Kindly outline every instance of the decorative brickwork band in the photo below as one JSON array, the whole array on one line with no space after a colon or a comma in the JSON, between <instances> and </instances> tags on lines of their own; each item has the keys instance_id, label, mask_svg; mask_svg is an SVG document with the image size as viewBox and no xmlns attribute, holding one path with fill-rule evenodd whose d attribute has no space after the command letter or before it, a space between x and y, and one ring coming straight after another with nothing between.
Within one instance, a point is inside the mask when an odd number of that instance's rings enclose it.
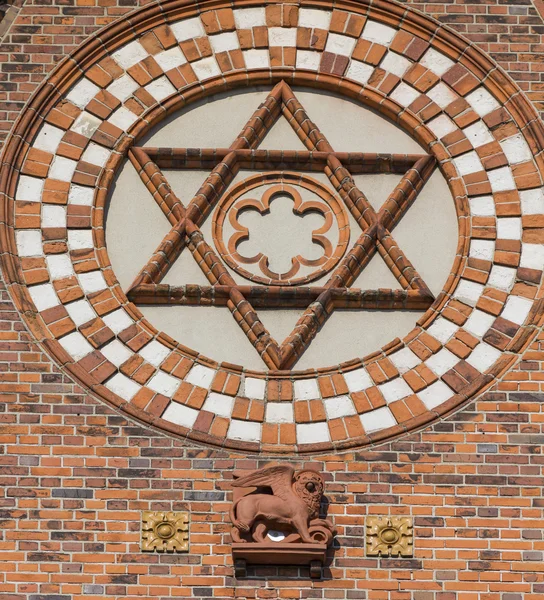
<instances>
[{"instance_id":1,"label":"decorative brickwork band","mask_svg":"<svg viewBox=\"0 0 544 600\"><path fill-rule=\"evenodd\" d=\"M2 266L11 295L31 334L72 378L124 413L180 437L246 452L315 452L361 446L400 435L445 416L484 389L514 363L533 338L542 315L542 273L544 262L543 126L529 101L491 59L440 24L393 1L329 2L307 1L263 7L258 1L168 1L150 4L92 37L58 65L23 110L4 148L0 179ZM345 212L360 228L319 266L327 276L319 285L289 285L272 272L267 286L252 279L238 284L225 262L237 243L218 252L201 227L232 191L230 185L240 167L263 172L323 172L332 184L336 218L341 231ZM120 167L129 159L172 228L127 291L122 289L111 266L105 242L104 219L109 190ZM444 289L435 298L392 234L436 168L447 178L460 224L457 255ZM165 117L215 93L264 84L270 92L229 148L149 148L141 145L142 136ZM424 150L419 155L372 155L333 148L297 98L297 85L326 90L375 110L412 135ZM412 331L371 354L324 368L296 371L296 364L335 309L427 309ZM219 364L152 327L135 305L152 304L226 306L267 367L259 372L228 362ZM354 183L355 174L397 172L403 179L377 212ZM258 316L260 308L304 308L303 315L284 342L275 341ZM200 189L186 206L178 199L162 169L209 169ZM368 290L351 287L376 253L398 280L400 289ZM168 286L162 279L183 251L192 255L207 279L207 285ZM293 153L258 148L265 135L279 118L286 119L306 148Z\"/></svg>"}]
</instances>

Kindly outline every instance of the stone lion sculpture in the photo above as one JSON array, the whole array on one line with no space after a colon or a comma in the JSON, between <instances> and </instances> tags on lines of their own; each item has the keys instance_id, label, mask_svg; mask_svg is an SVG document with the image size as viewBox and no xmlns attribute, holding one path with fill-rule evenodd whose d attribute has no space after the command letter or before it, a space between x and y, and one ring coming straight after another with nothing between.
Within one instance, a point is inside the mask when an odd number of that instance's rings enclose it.
<instances>
[{"instance_id":1,"label":"stone lion sculpture","mask_svg":"<svg viewBox=\"0 0 544 600\"><path fill-rule=\"evenodd\" d=\"M236 478L232 484L234 488L254 488L238 495L231 506L230 515L233 526L231 533L234 542L270 542L266 538L268 531L277 530L286 533L283 542L324 543L329 544L334 533L333 526L329 519L319 519L319 511L324 488L324 481L320 473L312 470L302 470L295 473L295 469L289 465L279 465L264 468Z\"/></svg>"}]
</instances>

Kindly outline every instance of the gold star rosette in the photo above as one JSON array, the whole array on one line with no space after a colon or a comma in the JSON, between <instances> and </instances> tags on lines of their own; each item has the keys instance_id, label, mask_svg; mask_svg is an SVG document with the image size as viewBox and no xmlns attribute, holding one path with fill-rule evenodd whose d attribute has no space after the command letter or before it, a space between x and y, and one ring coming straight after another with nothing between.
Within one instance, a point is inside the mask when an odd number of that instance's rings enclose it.
<instances>
[{"instance_id":1,"label":"gold star rosette","mask_svg":"<svg viewBox=\"0 0 544 600\"><path fill-rule=\"evenodd\" d=\"M373 556L389 557L393 556L408 557L413 557L413 519L409 517L370 516L366 518L366 556Z\"/></svg>"},{"instance_id":2,"label":"gold star rosette","mask_svg":"<svg viewBox=\"0 0 544 600\"><path fill-rule=\"evenodd\" d=\"M189 512L160 512L144 511L142 515L142 523L141 550L145 552L188 552L189 548Z\"/></svg>"}]
</instances>

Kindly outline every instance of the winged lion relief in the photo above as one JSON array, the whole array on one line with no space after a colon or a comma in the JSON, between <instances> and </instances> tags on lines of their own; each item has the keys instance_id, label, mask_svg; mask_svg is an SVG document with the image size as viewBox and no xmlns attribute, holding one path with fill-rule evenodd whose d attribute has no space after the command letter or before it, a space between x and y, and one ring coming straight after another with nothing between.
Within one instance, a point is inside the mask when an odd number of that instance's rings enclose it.
<instances>
[{"instance_id":1,"label":"winged lion relief","mask_svg":"<svg viewBox=\"0 0 544 600\"><path fill-rule=\"evenodd\" d=\"M327 546L331 544L335 531L331 521L320 516L325 481L319 472L307 469L296 472L291 465L277 465L246 473L236 473L232 485L235 495L229 512L232 524L233 554L235 559L236 575L244 575L247 561L256 564L309 564L311 577L319 577Z\"/></svg>"}]
</instances>

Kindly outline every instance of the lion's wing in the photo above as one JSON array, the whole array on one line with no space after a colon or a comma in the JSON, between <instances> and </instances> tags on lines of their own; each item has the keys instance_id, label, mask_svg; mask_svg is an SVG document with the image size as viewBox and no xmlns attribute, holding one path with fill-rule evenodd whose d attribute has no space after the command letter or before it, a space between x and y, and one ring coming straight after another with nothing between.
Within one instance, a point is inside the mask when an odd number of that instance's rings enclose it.
<instances>
[{"instance_id":1,"label":"lion's wing","mask_svg":"<svg viewBox=\"0 0 544 600\"><path fill-rule=\"evenodd\" d=\"M293 467L286 465L279 465L271 467L267 467L235 480L231 483L233 487L259 487L263 486L270 487L274 495L286 500L288 500L292 494L291 486L294 473Z\"/></svg>"}]
</instances>

